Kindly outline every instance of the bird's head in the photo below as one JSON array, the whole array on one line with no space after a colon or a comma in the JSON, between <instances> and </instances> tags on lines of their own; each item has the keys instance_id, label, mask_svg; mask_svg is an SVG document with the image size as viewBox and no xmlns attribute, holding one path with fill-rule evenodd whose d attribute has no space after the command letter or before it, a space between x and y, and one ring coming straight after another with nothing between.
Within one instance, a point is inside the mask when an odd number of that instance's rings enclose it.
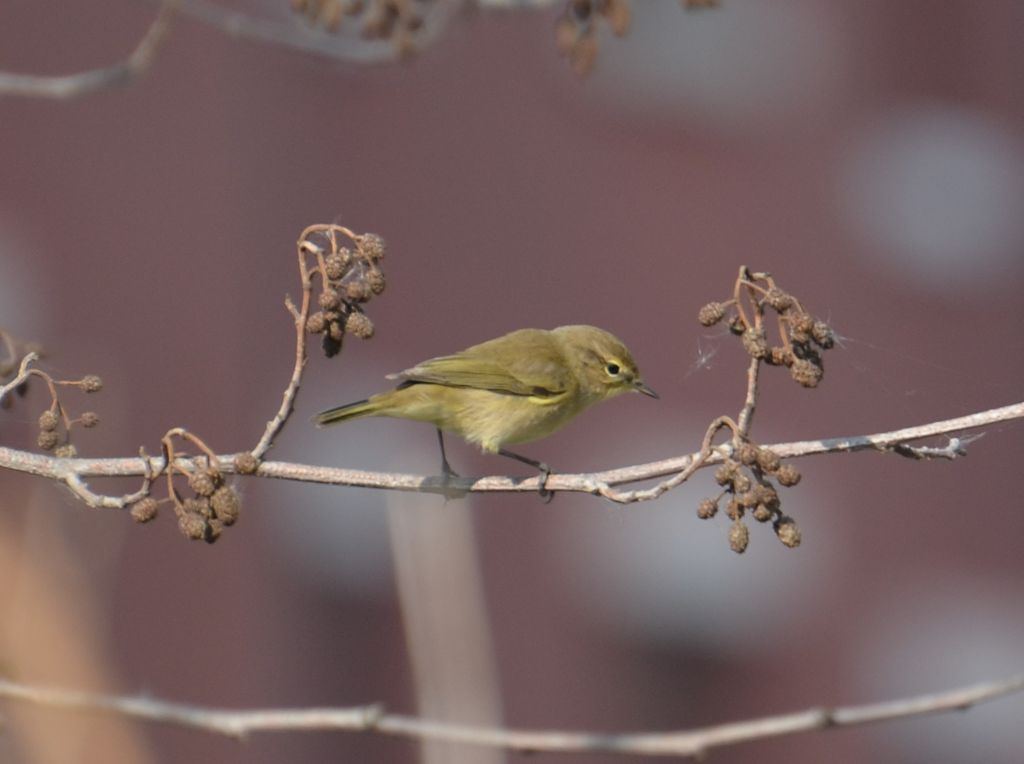
<instances>
[{"instance_id":1,"label":"bird's head","mask_svg":"<svg viewBox=\"0 0 1024 764\"><path fill-rule=\"evenodd\" d=\"M621 341L608 332L593 326L577 325L560 327L552 331L559 339L566 357L582 389L590 398L605 399L626 392L639 392L653 398L660 397L644 383L636 363L629 351Z\"/></svg>"}]
</instances>

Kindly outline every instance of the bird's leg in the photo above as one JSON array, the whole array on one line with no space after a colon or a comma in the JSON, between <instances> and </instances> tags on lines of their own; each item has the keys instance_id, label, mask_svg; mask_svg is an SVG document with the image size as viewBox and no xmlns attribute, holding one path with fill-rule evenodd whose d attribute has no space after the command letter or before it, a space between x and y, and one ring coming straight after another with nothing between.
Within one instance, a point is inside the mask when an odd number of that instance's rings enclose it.
<instances>
[{"instance_id":1,"label":"bird's leg","mask_svg":"<svg viewBox=\"0 0 1024 764\"><path fill-rule=\"evenodd\" d=\"M452 477L458 477L457 473L452 470L446 456L443 434L442 430L438 428L436 431L442 459L442 473L446 479Z\"/></svg>"},{"instance_id":2,"label":"bird's leg","mask_svg":"<svg viewBox=\"0 0 1024 764\"><path fill-rule=\"evenodd\" d=\"M531 466L540 471L540 478L539 493L546 503L550 502L554 496L554 492L546 489L546 483L551 473L551 469L546 463L538 461L504 449L499 449L498 453L503 456L514 459Z\"/></svg>"},{"instance_id":3,"label":"bird's leg","mask_svg":"<svg viewBox=\"0 0 1024 764\"><path fill-rule=\"evenodd\" d=\"M438 427L437 433L442 459L443 488L446 499L459 498L465 493L450 489L450 479L460 477L451 467L447 459L446 454L443 433Z\"/></svg>"},{"instance_id":4,"label":"bird's leg","mask_svg":"<svg viewBox=\"0 0 1024 764\"><path fill-rule=\"evenodd\" d=\"M437 431L437 443L441 448L441 474L444 475L444 483L451 477L458 477L459 473L452 469L452 465L447 462L447 456L444 452L444 434L438 426Z\"/></svg>"}]
</instances>

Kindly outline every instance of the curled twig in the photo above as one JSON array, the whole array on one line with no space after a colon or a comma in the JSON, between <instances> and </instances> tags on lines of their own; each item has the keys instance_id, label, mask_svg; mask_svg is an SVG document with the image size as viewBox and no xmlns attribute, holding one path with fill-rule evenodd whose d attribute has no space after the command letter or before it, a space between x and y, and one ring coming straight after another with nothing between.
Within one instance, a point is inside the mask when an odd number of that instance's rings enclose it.
<instances>
[{"instance_id":1,"label":"curled twig","mask_svg":"<svg viewBox=\"0 0 1024 764\"><path fill-rule=\"evenodd\" d=\"M36 352L27 352L21 359L16 375L5 383L0 385L0 399L26 382L32 373L31 365L38 360L39 356Z\"/></svg>"}]
</instances>

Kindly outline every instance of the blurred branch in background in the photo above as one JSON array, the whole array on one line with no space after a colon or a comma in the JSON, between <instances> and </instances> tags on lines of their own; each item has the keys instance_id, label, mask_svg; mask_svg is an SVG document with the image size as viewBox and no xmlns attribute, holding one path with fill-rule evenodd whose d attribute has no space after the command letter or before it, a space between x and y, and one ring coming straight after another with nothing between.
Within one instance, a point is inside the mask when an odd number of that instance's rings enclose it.
<instances>
[{"instance_id":1,"label":"blurred branch in background","mask_svg":"<svg viewBox=\"0 0 1024 764\"><path fill-rule=\"evenodd\" d=\"M0 697L34 703L56 709L113 713L143 720L180 726L241 739L255 732L310 731L339 730L506 749L522 752L604 753L675 756L698 758L717 748L786 735L856 726L964 709L1024 690L1024 676L1018 676L921 696L864 705L814 709L679 732L609 734L605 733L511 730L466 726L385 713L379 704L340 709L320 708L283 710L231 711L172 703L149 698L95 694L31 686L0 679Z\"/></svg>"},{"instance_id":2,"label":"blurred branch in background","mask_svg":"<svg viewBox=\"0 0 1024 764\"><path fill-rule=\"evenodd\" d=\"M467 15L470 10L511 11L541 11L562 2L564 7L555 34L557 47L580 77L589 73L596 62L599 40L606 29L619 38L628 33L631 16L630 0L431 0L413 3L397 0L281 0L265 9L239 10L208 0L160 0L161 10L131 55L120 64L62 76L44 76L0 71L0 95L60 99L70 99L131 82L148 70L170 26L171 13L178 11L231 37L249 39L359 64L388 63L405 59L435 44L457 14ZM684 8L715 7L715 0L683 0Z\"/></svg>"},{"instance_id":3,"label":"blurred branch in background","mask_svg":"<svg viewBox=\"0 0 1024 764\"><path fill-rule=\"evenodd\" d=\"M421 498L407 494L391 493L388 502L388 524L404 632L414 680L418 715L440 722L469 724L483 728L498 728L501 723L501 686L495 658L484 581L476 544L473 509L465 503L446 506L442 512L424 512ZM424 764L485 764L502 760L496 752L481 758L481 752L454 746L445 740L424 738L421 760Z\"/></svg>"},{"instance_id":4,"label":"blurred branch in background","mask_svg":"<svg viewBox=\"0 0 1024 764\"><path fill-rule=\"evenodd\" d=\"M433 0L415 3L396 3L373 0L369 2L345 3L335 0L283 0L257 11L239 10L206 0L181 0L182 13L231 37L247 39L357 64L392 63L427 48L443 34L454 15L467 6L463 0Z\"/></svg>"},{"instance_id":5,"label":"blurred branch in background","mask_svg":"<svg viewBox=\"0 0 1024 764\"><path fill-rule=\"evenodd\" d=\"M130 83L143 74L152 63L160 46L169 30L171 18L179 0L162 0L159 12L133 51L123 62L107 67L88 70L69 75L49 76L22 74L0 71L0 96L8 95L62 100L80 97L105 89Z\"/></svg>"},{"instance_id":6,"label":"blurred branch in background","mask_svg":"<svg viewBox=\"0 0 1024 764\"><path fill-rule=\"evenodd\" d=\"M524 12L544 11L560 5L562 9L555 30L555 43L577 74L583 76L590 72L596 61L600 39L608 33L621 38L628 33L632 15L631 0L422 0L415 2L400 0L281 0L257 12L234 10L210 0L181 0L183 13L230 35L293 48L307 52L356 63L386 63L405 59L426 50L439 39L456 16L469 17L473 11ZM717 6L717 0L683 0L680 4L684 9L703 9ZM282 12L287 6L304 24L300 26Z\"/></svg>"}]
</instances>

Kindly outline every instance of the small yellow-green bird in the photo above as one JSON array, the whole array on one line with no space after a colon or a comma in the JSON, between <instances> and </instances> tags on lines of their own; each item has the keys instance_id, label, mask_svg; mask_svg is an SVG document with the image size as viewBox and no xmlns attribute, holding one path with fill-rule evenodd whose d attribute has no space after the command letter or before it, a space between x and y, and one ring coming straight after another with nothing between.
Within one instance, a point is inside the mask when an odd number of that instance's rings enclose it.
<instances>
[{"instance_id":1,"label":"small yellow-green bird","mask_svg":"<svg viewBox=\"0 0 1024 764\"><path fill-rule=\"evenodd\" d=\"M504 449L505 445L532 441L554 433L590 405L632 390L658 399L658 395L643 382L637 366L626 346L610 333L594 326L574 325L547 330L525 328L479 344L452 355L433 358L387 378L400 380L397 387L364 400L323 411L315 417L316 424L325 425L365 416L386 416L433 423L437 429L442 455L442 468L446 477L453 475L445 454L442 431L455 433L489 453L496 453L519 460L542 471L541 494L549 497L543 486L551 470L544 464Z\"/></svg>"}]
</instances>

